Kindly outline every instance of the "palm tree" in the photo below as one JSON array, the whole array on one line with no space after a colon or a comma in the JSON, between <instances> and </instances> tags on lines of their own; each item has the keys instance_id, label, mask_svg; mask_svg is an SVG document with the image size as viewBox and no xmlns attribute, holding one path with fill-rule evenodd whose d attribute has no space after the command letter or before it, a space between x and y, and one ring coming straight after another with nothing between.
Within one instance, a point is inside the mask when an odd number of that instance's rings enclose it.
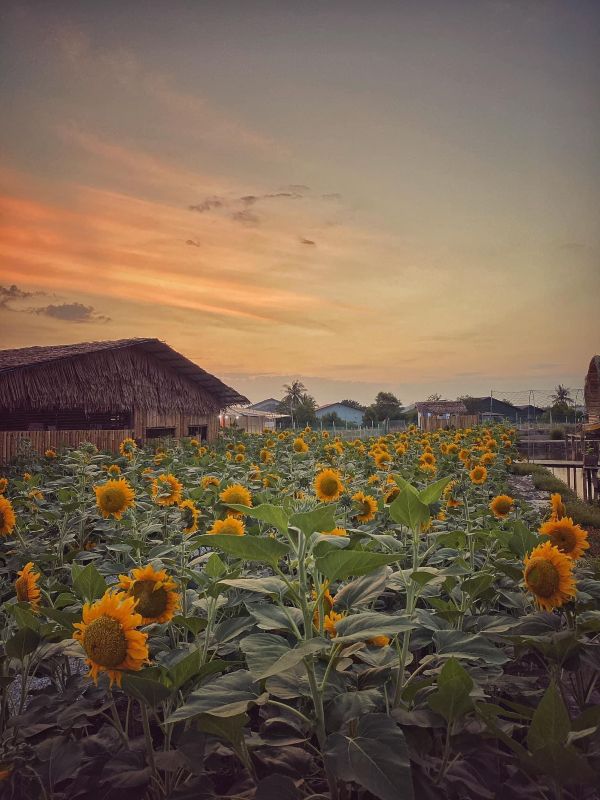
<instances>
[{"instance_id":1,"label":"palm tree","mask_svg":"<svg viewBox=\"0 0 600 800\"><path fill-rule=\"evenodd\" d=\"M567 405L572 404L573 400L570 393L570 388L562 386L560 383L555 389L555 391L551 398L554 406L561 405Z\"/></svg>"},{"instance_id":2,"label":"palm tree","mask_svg":"<svg viewBox=\"0 0 600 800\"><path fill-rule=\"evenodd\" d=\"M295 379L289 384L284 385L285 394L280 404L280 410L291 415L293 424L295 411L301 406L303 399L307 394L307 389L300 379Z\"/></svg>"}]
</instances>

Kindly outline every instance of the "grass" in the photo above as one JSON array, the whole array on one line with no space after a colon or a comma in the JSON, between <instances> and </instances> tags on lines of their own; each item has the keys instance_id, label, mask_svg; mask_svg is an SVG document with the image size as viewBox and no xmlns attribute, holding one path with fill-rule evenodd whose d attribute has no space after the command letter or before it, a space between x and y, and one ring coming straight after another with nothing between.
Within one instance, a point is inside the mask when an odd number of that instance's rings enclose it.
<instances>
[{"instance_id":1,"label":"grass","mask_svg":"<svg viewBox=\"0 0 600 800\"><path fill-rule=\"evenodd\" d=\"M529 463L515 463L510 467L514 475L531 475L535 488L552 493L557 492L561 494L568 515L577 523L583 526L592 527L600 529L600 509L598 505L584 502L562 481L552 474L550 470L540 465Z\"/></svg>"}]
</instances>

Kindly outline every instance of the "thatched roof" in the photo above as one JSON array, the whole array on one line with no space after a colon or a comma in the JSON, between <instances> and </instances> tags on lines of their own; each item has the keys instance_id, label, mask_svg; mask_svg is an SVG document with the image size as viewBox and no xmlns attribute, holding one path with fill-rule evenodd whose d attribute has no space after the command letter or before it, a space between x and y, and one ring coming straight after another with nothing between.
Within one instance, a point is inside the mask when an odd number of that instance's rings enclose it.
<instances>
[{"instance_id":1,"label":"thatched roof","mask_svg":"<svg viewBox=\"0 0 600 800\"><path fill-rule=\"evenodd\" d=\"M584 394L586 410L588 415L588 423L593 424L600 423L600 355L594 355L591 360L585 382Z\"/></svg>"},{"instance_id":2,"label":"thatched roof","mask_svg":"<svg viewBox=\"0 0 600 800\"><path fill-rule=\"evenodd\" d=\"M0 412L82 408L90 412L124 411L137 408L165 413L174 412L207 414L234 404L249 403L246 398L156 338L140 338L113 341L91 342L71 345L24 348L0 351Z\"/></svg>"},{"instance_id":3,"label":"thatched roof","mask_svg":"<svg viewBox=\"0 0 600 800\"><path fill-rule=\"evenodd\" d=\"M468 413L464 402L460 401L443 401L427 401L415 403L415 407L420 414L454 414L463 415Z\"/></svg>"}]
</instances>

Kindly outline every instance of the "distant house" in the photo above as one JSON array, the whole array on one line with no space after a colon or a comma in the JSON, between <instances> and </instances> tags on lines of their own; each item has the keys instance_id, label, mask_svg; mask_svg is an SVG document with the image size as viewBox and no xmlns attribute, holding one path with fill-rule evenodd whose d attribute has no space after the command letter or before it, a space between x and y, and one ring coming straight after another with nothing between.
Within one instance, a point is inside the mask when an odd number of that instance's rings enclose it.
<instances>
[{"instance_id":1,"label":"distant house","mask_svg":"<svg viewBox=\"0 0 600 800\"><path fill-rule=\"evenodd\" d=\"M288 415L256 409L251 406L244 407L232 406L225 410L220 416L220 423L223 428L232 427L236 427L249 433L261 433L265 430L275 430L276 428L285 427L291 423L291 419Z\"/></svg>"},{"instance_id":2,"label":"distant house","mask_svg":"<svg viewBox=\"0 0 600 800\"><path fill-rule=\"evenodd\" d=\"M248 408L257 411L261 411L274 413L278 413L281 401L273 398L269 398L250 405Z\"/></svg>"},{"instance_id":3,"label":"distant house","mask_svg":"<svg viewBox=\"0 0 600 800\"><path fill-rule=\"evenodd\" d=\"M442 428L457 427L467 427L477 423L477 415L468 413L466 405L461 401L427 401L414 403L417 411L417 423L420 429L427 431Z\"/></svg>"},{"instance_id":4,"label":"distant house","mask_svg":"<svg viewBox=\"0 0 600 800\"><path fill-rule=\"evenodd\" d=\"M542 416L544 410L531 404L518 406L491 396L476 398L470 397L465 400L469 413L475 413L479 415L482 421L497 421L506 420L514 423L532 421Z\"/></svg>"},{"instance_id":5,"label":"distant house","mask_svg":"<svg viewBox=\"0 0 600 800\"><path fill-rule=\"evenodd\" d=\"M320 419L334 413L345 422L358 425L362 424L364 412L362 410L354 408L341 402L336 402L321 406L315 412L318 419Z\"/></svg>"},{"instance_id":6,"label":"distant house","mask_svg":"<svg viewBox=\"0 0 600 800\"><path fill-rule=\"evenodd\" d=\"M91 342L60 346L31 347L0 351L0 461L6 462L16 454L21 439L28 439L39 453L50 447L77 446L83 440L92 442L102 449L115 451L123 438L130 437L143 440L166 436L193 436L210 441L216 438L219 428L219 411L234 403L248 403L246 398L160 340L153 337L112 341Z\"/></svg>"}]
</instances>

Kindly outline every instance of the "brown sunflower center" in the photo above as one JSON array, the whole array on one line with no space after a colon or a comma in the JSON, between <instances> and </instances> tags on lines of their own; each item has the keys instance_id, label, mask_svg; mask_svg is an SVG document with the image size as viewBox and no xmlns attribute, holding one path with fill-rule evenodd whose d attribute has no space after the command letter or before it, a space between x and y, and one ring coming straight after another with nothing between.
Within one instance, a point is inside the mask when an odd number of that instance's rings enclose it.
<instances>
[{"instance_id":1,"label":"brown sunflower center","mask_svg":"<svg viewBox=\"0 0 600 800\"><path fill-rule=\"evenodd\" d=\"M339 487L338 481L335 477L331 476L325 476L320 483L320 489L323 494L327 496L332 496L338 493Z\"/></svg>"},{"instance_id":2,"label":"brown sunflower center","mask_svg":"<svg viewBox=\"0 0 600 800\"><path fill-rule=\"evenodd\" d=\"M572 529L564 528L560 529L555 529L549 534L553 544L562 552L566 554L570 553L577 547L577 537Z\"/></svg>"},{"instance_id":3,"label":"brown sunflower center","mask_svg":"<svg viewBox=\"0 0 600 800\"><path fill-rule=\"evenodd\" d=\"M138 580L133 584L132 593L137 602L135 610L145 618L155 618L159 617L165 612L167 605L167 593L165 589L161 587L154 589L156 583L151 580Z\"/></svg>"},{"instance_id":4,"label":"brown sunflower center","mask_svg":"<svg viewBox=\"0 0 600 800\"><path fill-rule=\"evenodd\" d=\"M5 519L4 514L2 510L0 510L0 529L2 529L4 527L5 523Z\"/></svg>"},{"instance_id":5,"label":"brown sunflower center","mask_svg":"<svg viewBox=\"0 0 600 800\"><path fill-rule=\"evenodd\" d=\"M114 512L120 510L123 506L125 502L125 498L121 489L106 489L103 494L102 499L102 507L109 512Z\"/></svg>"},{"instance_id":6,"label":"brown sunflower center","mask_svg":"<svg viewBox=\"0 0 600 800\"><path fill-rule=\"evenodd\" d=\"M497 499L494 504L494 509L497 514L505 515L509 513L511 509L511 502L506 499Z\"/></svg>"},{"instance_id":7,"label":"brown sunflower center","mask_svg":"<svg viewBox=\"0 0 600 800\"><path fill-rule=\"evenodd\" d=\"M555 566L549 560L542 558L534 558L529 563L525 572L525 579L528 585L537 596L544 598L549 598L555 594L559 588L560 582L560 576Z\"/></svg>"},{"instance_id":8,"label":"brown sunflower center","mask_svg":"<svg viewBox=\"0 0 600 800\"><path fill-rule=\"evenodd\" d=\"M15 582L15 586L16 594L18 602L29 602L29 584L26 576L20 576Z\"/></svg>"},{"instance_id":9,"label":"brown sunflower center","mask_svg":"<svg viewBox=\"0 0 600 800\"><path fill-rule=\"evenodd\" d=\"M124 661L127 655L127 640L121 624L114 618L104 615L92 621L86 628L83 637L83 646L89 658L98 664L109 669L116 667Z\"/></svg>"}]
</instances>

